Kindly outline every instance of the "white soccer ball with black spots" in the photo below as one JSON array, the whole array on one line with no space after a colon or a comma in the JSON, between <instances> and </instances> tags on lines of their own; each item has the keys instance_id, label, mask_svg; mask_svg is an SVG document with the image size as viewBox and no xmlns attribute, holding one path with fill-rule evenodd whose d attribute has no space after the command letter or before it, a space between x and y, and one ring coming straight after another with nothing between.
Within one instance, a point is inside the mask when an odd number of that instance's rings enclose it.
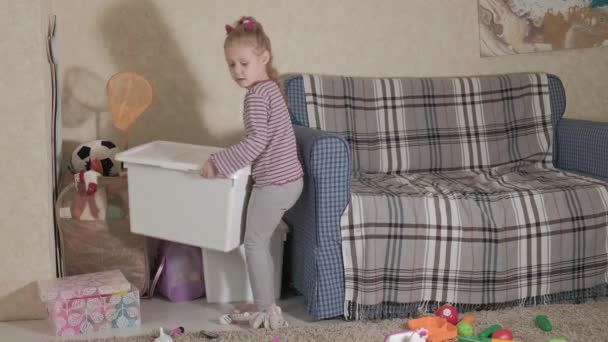
<instances>
[{"instance_id":1,"label":"white soccer ball with black spots","mask_svg":"<svg viewBox=\"0 0 608 342\"><path fill-rule=\"evenodd\" d=\"M75 173L82 171L90 170L91 163L94 159L98 159L101 163L103 171L103 176L117 176L119 173L121 168L120 163L114 159L115 156L120 150L113 142L105 140L96 140L81 144L73 151L71 159L71 171Z\"/></svg>"}]
</instances>

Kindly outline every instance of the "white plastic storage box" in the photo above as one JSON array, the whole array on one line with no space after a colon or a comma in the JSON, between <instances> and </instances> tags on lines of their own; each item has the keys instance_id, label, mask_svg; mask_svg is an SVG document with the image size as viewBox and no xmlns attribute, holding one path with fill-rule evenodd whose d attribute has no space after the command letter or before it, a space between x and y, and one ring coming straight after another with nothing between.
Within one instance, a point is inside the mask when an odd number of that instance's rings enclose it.
<instances>
[{"instance_id":1,"label":"white plastic storage box","mask_svg":"<svg viewBox=\"0 0 608 342\"><path fill-rule=\"evenodd\" d=\"M202 249L203 259L203 264L206 292L207 303L253 302L253 298L247 266L244 245L230 252L225 253L206 249ZM271 241L271 256L273 261L274 273L273 271L274 279L275 299L279 299L281 288L283 254L287 231L287 228L282 221L274 234Z\"/></svg>"},{"instance_id":2,"label":"white plastic storage box","mask_svg":"<svg viewBox=\"0 0 608 342\"><path fill-rule=\"evenodd\" d=\"M250 171L249 167L241 169L229 178L206 179L200 176L201 166L212 154L221 148L162 141L155 141L117 154L116 159L123 162L128 171L128 184L131 230L139 234L225 252L235 249L241 244L244 219L244 210L247 199L247 187Z\"/></svg>"}]
</instances>

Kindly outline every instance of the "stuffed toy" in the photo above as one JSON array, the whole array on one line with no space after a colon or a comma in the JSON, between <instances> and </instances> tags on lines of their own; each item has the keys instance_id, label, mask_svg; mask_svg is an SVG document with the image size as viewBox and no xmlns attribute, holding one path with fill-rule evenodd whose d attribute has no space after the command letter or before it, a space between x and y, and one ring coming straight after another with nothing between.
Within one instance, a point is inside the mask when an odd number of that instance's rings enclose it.
<instances>
[{"instance_id":1,"label":"stuffed toy","mask_svg":"<svg viewBox=\"0 0 608 342\"><path fill-rule=\"evenodd\" d=\"M81 144L72 153L70 164L70 171L77 173L81 171L95 170L104 176L117 176L120 172L121 168L120 164L114 158L115 156L120 150L113 142L104 140L96 140Z\"/></svg>"},{"instance_id":2,"label":"stuffed toy","mask_svg":"<svg viewBox=\"0 0 608 342\"><path fill-rule=\"evenodd\" d=\"M74 181L77 192L79 184L84 183L86 195L93 195L97 191L98 183L98 179L100 175L99 171L92 170L87 171L81 171L74 175Z\"/></svg>"},{"instance_id":3,"label":"stuffed toy","mask_svg":"<svg viewBox=\"0 0 608 342\"><path fill-rule=\"evenodd\" d=\"M74 197L71 207L70 218L81 220L105 220L106 218L107 196L104 188L100 188L90 195L81 192L77 192Z\"/></svg>"},{"instance_id":4,"label":"stuffed toy","mask_svg":"<svg viewBox=\"0 0 608 342\"><path fill-rule=\"evenodd\" d=\"M71 208L70 217L75 219L84 220L102 220L106 218L107 197L105 189L98 189L98 179L101 175L98 171L92 170L87 171L81 171L74 175L74 183L76 190L76 194L72 203ZM99 165L92 164L94 168L98 169ZM80 190L81 185L84 185L84 191Z\"/></svg>"}]
</instances>

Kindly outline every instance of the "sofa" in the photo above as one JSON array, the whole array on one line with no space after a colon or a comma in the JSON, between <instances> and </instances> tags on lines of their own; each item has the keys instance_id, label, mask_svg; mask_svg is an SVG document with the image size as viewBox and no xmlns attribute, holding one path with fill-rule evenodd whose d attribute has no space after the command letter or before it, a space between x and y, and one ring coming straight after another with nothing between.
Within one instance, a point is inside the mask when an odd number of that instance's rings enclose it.
<instances>
[{"instance_id":1,"label":"sofa","mask_svg":"<svg viewBox=\"0 0 608 342\"><path fill-rule=\"evenodd\" d=\"M467 77L408 78L371 78L304 74L290 75L285 81L285 90L305 173L303 196L283 219L290 227L285 258L291 285L304 296L310 315L315 319L343 316L347 319L378 319L403 317L450 302L460 310L494 309L512 306L575 301L606 294L608 272L608 124L562 118L566 108L565 90L558 76L544 73L516 73Z\"/></svg>"}]
</instances>

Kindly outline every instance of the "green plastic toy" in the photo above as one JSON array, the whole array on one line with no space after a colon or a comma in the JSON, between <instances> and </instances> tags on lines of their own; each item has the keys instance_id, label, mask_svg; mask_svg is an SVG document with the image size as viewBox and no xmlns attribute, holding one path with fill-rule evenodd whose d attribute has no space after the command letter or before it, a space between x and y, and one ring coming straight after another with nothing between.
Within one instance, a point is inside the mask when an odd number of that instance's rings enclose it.
<instances>
[{"instance_id":1,"label":"green plastic toy","mask_svg":"<svg viewBox=\"0 0 608 342\"><path fill-rule=\"evenodd\" d=\"M490 338L495 331L502 329L502 326L497 324L495 325L493 325L482 331L478 336L484 338Z\"/></svg>"},{"instance_id":2,"label":"green plastic toy","mask_svg":"<svg viewBox=\"0 0 608 342\"><path fill-rule=\"evenodd\" d=\"M552 331L552 326L547 316L543 315L537 315L535 319L535 322L538 327L542 330L548 332Z\"/></svg>"},{"instance_id":3,"label":"green plastic toy","mask_svg":"<svg viewBox=\"0 0 608 342\"><path fill-rule=\"evenodd\" d=\"M473 336L459 336L458 339L459 342L478 342L481 341L477 338Z\"/></svg>"},{"instance_id":4,"label":"green plastic toy","mask_svg":"<svg viewBox=\"0 0 608 342\"><path fill-rule=\"evenodd\" d=\"M550 341L548 342L568 342L567 340L563 339L550 339Z\"/></svg>"},{"instance_id":5,"label":"green plastic toy","mask_svg":"<svg viewBox=\"0 0 608 342\"><path fill-rule=\"evenodd\" d=\"M461 322L457 324L457 332L459 336L466 336L464 337L473 336L474 334L474 329L472 325L470 323L466 322Z\"/></svg>"},{"instance_id":6,"label":"green plastic toy","mask_svg":"<svg viewBox=\"0 0 608 342\"><path fill-rule=\"evenodd\" d=\"M459 342L491 342L491 338L484 338L473 336L459 336L458 339Z\"/></svg>"}]
</instances>

